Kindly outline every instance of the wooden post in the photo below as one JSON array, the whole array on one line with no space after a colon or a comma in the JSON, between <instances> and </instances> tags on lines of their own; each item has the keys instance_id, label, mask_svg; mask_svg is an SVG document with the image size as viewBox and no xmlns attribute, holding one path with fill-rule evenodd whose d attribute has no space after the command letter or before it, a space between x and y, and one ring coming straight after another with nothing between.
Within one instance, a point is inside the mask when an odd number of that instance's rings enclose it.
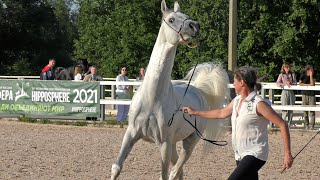
<instances>
[{"instance_id":1,"label":"wooden post","mask_svg":"<svg viewBox=\"0 0 320 180\"><path fill-rule=\"evenodd\" d=\"M275 102L274 97L274 89L269 89L269 99L272 103L273 104L274 104L274 100Z\"/></svg>"},{"instance_id":2,"label":"wooden post","mask_svg":"<svg viewBox=\"0 0 320 180\"><path fill-rule=\"evenodd\" d=\"M229 3L229 29L228 48L228 70L232 72L236 69L237 65L237 0L230 0Z\"/></svg>"}]
</instances>

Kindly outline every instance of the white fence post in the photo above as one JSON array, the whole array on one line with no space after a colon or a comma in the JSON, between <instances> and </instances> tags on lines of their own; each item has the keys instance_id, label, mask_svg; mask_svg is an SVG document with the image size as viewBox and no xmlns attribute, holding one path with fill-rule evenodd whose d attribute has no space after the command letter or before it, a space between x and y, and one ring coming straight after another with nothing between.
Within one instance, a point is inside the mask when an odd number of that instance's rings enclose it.
<instances>
[{"instance_id":1,"label":"white fence post","mask_svg":"<svg viewBox=\"0 0 320 180\"><path fill-rule=\"evenodd\" d=\"M100 121L106 120L105 119L105 104L101 104L100 102ZM100 99L105 99L105 87L104 85L100 85Z\"/></svg>"},{"instance_id":2,"label":"white fence post","mask_svg":"<svg viewBox=\"0 0 320 180\"><path fill-rule=\"evenodd\" d=\"M116 99L116 86L115 85L111 85L111 99L114 100ZM111 108L114 110L115 108L116 110L116 106L114 103Z\"/></svg>"}]
</instances>

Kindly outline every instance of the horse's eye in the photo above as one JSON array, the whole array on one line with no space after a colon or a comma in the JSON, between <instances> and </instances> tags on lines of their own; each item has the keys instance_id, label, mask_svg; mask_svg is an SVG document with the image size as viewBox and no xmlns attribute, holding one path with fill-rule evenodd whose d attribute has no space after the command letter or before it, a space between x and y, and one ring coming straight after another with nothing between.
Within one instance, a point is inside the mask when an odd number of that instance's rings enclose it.
<instances>
[{"instance_id":1,"label":"horse's eye","mask_svg":"<svg viewBox=\"0 0 320 180\"><path fill-rule=\"evenodd\" d=\"M175 19L174 18L170 18L169 21L170 23L174 22Z\"/></svg>"}]
</instances>

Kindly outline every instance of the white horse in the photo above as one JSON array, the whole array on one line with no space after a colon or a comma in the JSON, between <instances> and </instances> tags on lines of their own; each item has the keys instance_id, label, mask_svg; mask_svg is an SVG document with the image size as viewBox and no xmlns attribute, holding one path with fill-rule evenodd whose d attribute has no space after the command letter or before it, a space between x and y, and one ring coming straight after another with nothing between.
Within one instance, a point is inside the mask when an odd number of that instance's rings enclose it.
<instances>
[{"instance_id":1,"label":"white horse","mask_svg":"<svg viewBox=\"0 0 320 180\"><path fill-rule=\"evenodd\" d=\"M172 124L168 123L183 100L182 106L190 106L196 109L203 109L222 107L225 102L225 97L229 91L227 85L229 81L226 71L221 66L210 63L201 64L196 68L193 79L193 84L189 86L188 90L184 98L183 97L187 84L173 84L171 81L171 75L176 51L178 44L190 45L193 39L199 32L199 24L188 16L180 12L180 8L179 3L175 2L173 11L168 8L165 1L163 0L161 4L161 8L163 15L163 19L156 42L153 49L144 81L134 96L129 111L128 127L124 136L121 149L116 161L112 166L111 175L111 179L117 179L123 166L124 161L134 145L140 138L150 142L154 142L159 146L161 154L161 175L160 179L183 179L183 164L187 162L195 146L199 139L195 129L183 119L183 115L181 111L177 112L174 117ZM220 121L207 121L206 119L198 118L196 124L199 131L202 132L206 129L207 138L214 139L218 136L221 129L221 125ZM176 143L182 140L182 146L179 156L176 149ZM194 117L186 116L194 126L195 122ZM169 167L171 161L173 167L169 177ZM191 70L187 77L191 76L192 72Z\"/></svg>"}]
</instances>

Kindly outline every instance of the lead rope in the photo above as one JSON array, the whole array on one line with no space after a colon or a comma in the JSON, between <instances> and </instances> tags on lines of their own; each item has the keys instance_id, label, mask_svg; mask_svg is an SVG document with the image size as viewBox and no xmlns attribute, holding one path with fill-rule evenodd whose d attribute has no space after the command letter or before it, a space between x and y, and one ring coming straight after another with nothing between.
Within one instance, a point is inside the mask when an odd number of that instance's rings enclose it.
<instances>
[{"instance_id":1,"label":"lead rope","mask_svg":"<svg viewBox=\"0 0 320 180\"><path fill-rule=\"evenodd\" d=\"M193 76L195 71L198 64L198 61L196 61L196 64L191 75L191 77L190 77L186 88L182 99L178 107L174 112L172 116L169 120L168 122L168 126L171 126L173 122L174 118L174 116L175 116L177 112L181 111L181 109L180 109L183 102L186 94L191 82ZM197 47L197 54L199 58L199 50Z\"/></svg>"},{"instance_id":2,"label":"lead rope","mask_svg":"<svg viewBox=\"0 0 320 180\"><path fill-rule=\"evenodd\" d=\"M305 146L293 157L293 160L302 152L313 139L320 133L320 128L317 133L313 136ZM287 168L285 166L282 171L279 173L283 173Z\"/></svg>"},{"instance_id":3,"label":"lead rope","mask_svg":"<svg viewBox=\"0 0 320 180\"><path fill-rule=\"evenodd\" d=\"M171 118L169 119L168 124L170 126L171 126L173 121L174 117L179 110L180 112L180 109L186 94L191 82L193 76L197 65L199 63L197 62L194 68L191 76L188 82L187 88L185 90L182 100L179 105L178 107L174 112Z\"/></svg>"},{"instance_id":4,"label":"lead rope","mask_svg":"<svg viewBox=\"0 0 320 180\"><path fill-rule=\"evenodd\" d=\"M196 116L194 117L195 121L195 125L193 125L188 119L187 120L185 116L185 112L183 112L183 117L191 126L195 128L197 134L200 138L201 139L215 145L220 146L226 146L228 144L227 141L218 141L206 139L202 134L197 128L196 125L197 127L196 123L197 121Z\"/></svg>"}]
</instances>

